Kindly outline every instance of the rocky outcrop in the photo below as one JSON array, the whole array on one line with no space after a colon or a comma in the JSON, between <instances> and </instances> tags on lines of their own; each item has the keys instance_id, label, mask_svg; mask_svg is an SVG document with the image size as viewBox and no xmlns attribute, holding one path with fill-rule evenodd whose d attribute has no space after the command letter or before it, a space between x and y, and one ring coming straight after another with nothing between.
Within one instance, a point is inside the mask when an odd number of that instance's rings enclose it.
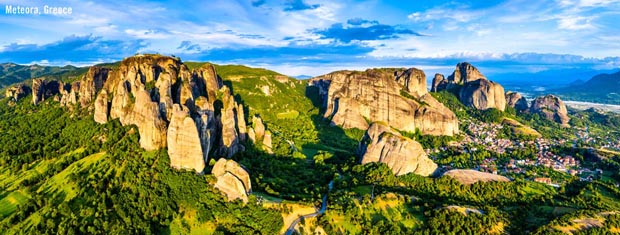
<instances>
[{"instance_id":1,"label":"rocky outcrop","mask_svg":"<svg viewBox=\"0 0 620 235\"><path fill-rule=\"evenodd\" d=\"M179 169L192 169L198 172L202 172L205 166L205 160L203 146L195 121L190 116L188 110L182 110L178 104L174 104L173 112L167 134L168 154L170 158L172 167Z\"/></svg>"},{"instance_id":2,"label":"rocky outcrop","mask_svg":"<svg viewBox=\"0 0 620 235\"><path fill-rule=\"evenodd\" d=\"M458 133L458 121L454 113L426 92L426 78L420 70L414 69L369 69L363 72L353 71L339 71L313 78L308 83L312 86L317 86L326 109L324 117L331 119L331 124L349 128L368 129L368 121L382 121L395 128L406 131L415 132L418 128L423 134L440 135L453 135Z\"/></svg>"},{"instance_id":3,"label":"rocky outcrop","mask_svg":"<svg viewBox=\"0 0 620 235\"><path fill-rule=\"evenodd\" d=\"M513 108L518 112L522 112L526 111L529 107L528 103L525 97L524 97L519 93L510 91L505 94L506 100L508 106Z\"/></svg>"},{"instance_id":4,"label":"rocky outcrop","mask_svg":"<svg viewBox=\"0 0 620 235\"><path fill-rule=\"evenodd\" d=\"M222 98L223 106L220 119L221 121L221 138L219 151L221 156L225 156L229 158L236 153L242 149L242 147L239 143L238 133L236 127L236 116L235 111L236 107L234 99L229 88L225 86L219 91L223 93L223 100Z\"/></svg>"},{"instance_id":5,"label":"rocky outcrop","mask_svg":"<svg viewBox=\"0 0 620 235\"><path fill-rule=\"evenodd\" d=\"M394 174L399 175L410 173L426 176L434 174L437 168L436 164L428 158L423 148L418 142L402 136L398 132L393 130L387 125L382 123L374 122L370 126L366 132L360 144L359 151L361 155L361 164L372 162L379 162L387 164L392 170Z\"/></svg>"},{"instance_id":6,"label":"rocky outcrop","mask_svg":"<svg viewBox=\"0 0 620 235\"><path fill-rule=\"evenodd\" d=\"M410 68L403 71L396 70L394 75L396 80L403 88L406 91L412 95L417 96L424 96L427 92L427 83L425 73L421 70L414 68Z\"/></svg>"},{"instance_id":7,"label":"rocky outcrop","mask_svg":"<svg viewBox=\"0 0 620 235\"><path fill-rule=\"evenodd\" d=\"M504 92L504 88L499 84L489 80L474 66L466 62L462 62L457 65L453 73L445 79L438 73L433 80L432 91L450 90L454 90L458 92L459 100L464 104L471 107L482 110L493 108L503 111L505 110L506 102L506 98Z\"/></svg>"},{"instance_id":8,"label":"rocky outcrop","mask_svg":"<svg viewBox=\"0 0 620 235\"><path fill-rule=\"evenodd\" d=\"M72 108L78 101L78 92L80 88L80 82L78 81L71 84L65 84L61 82L59 88L60 98L60 102L61 106Z\"/></svg>"},{"instance_id":9,"label":"rocky outcrop","mask_svg":"<svg viewBox=\"0 0 620 235\"><path fill-rule=\"evenodd\" d=\"M63 105L71 109L79 104L82 110L94 111L93 120L102 124L117 118L122 125L137 125L140 138L140 146L147 150L155 150L167 147L172 166L176 168L189 168L201 173L210 153L230 158L245 147L240 143L246 140L246 128L244 106L234 101L234 96L228 87L223 87L221 78L217 74L213 65L207 63L193 72L177 58L152 54L148 55L138 55L124 59L115 68L91 67L82 79L70 85L61 82L33 79L33 103L37 104L52 96Z\"/></svg>"},{"instance_id":10,"label":"rocky outcrop","mask_svg":"<svg viewBox=\"0 0 620 235\"><path fill-rule=\"evenodd\" d=\"M250 177L246 170L241 167L238 163L232 160L228 160L224 158L220 158L216 163L213 168L211 172L216 178L217 180L215 187L225 194L229 201L237 199L241 199L242 201L247 203L248 199L247 197L252 191L251 186Z\"/></svg>"},{"instance_id":11,"label":"rocky outcrop","mask_svg":"<svg viewBox=\"0 0 620 235\"><path fill-rule=\"evenodd\" d=\"M457 64L455 69L453 73L447 78L447 82L451 84L456 84L463 85L467 83L482 79L486 80L486 77L475 67L469 63L466 62L462 62Z\"/></svg>"},{"instance_id":12,"label":"rocky outcrop","mask_svg":"<svg viewBox=\"0 0 620 235\"><path fill-rule=\"evenodd\" d=\"M245 120L245 115L243 107L241 104L237 104L236 106L236 110L237 118L236 116L237 127L239 139L242 142L246 141L247 135L247 128Z\"/></svg>"},{"instance_id":13,"label":"rocky outcrop","mask_svg":"<svg viewBox=\"0 0 620 235\"><path fill-rule=\"evenodd\" d=\"M472 81L467 82L460 91L459 98L462 103L467 106L473 107L480 110L484 110L492 108L495 108L504 112L506 104L506 100L503 87L497 83L487 80L483 78L479 78L479 79Z\"/></svg>"},{"instance_id":14,"label":"rocky outcrop","mask_svg":"<svg viewBox=\"0 0 620 235\"><path fill-rule=\"evenodd\" d=\"M28 87L22 84L11 87L9 87L5 92L5 97L9 97L14 101L16 101L26 96L31 93L31 89Z\"/></svg>"},{"instance_id":15,"label":"rocky outcrop","mask_svg":"<svg viewBox=\"0 0 620 235\"><path fill-rule=\"evenodd\" d=\"M32 90L33 98L32 96L33 102L33 104L36 105L43 99L43 95L45 88L44 80L42 79L33 79Z\"/></svg>"},{"instance_id":16,"label":"rocky outcrop","mask_svg":"<svg viewBox=\"0 0 620 235\"><path fill-rule=\"evenodd\" d=\"M253 142L251 143L257 144L264 150L269 154L273 154L272 145L272 136L271 132L267 130L260 116L254 116L252 119L252 127L248 128L248 133L249 139Z\"/></svg>"},{"instance_id":17,"label":"rocky outcrop","mask_svg":"<svg viewBox=\"0 0 620 235\"><path fill-rule=\"evenodd\" d=\"M94 104L94 121L98 123L103 124L107 122L108 121L109 111L108 92L104 89L103 89L98 94Z\"/></svg>"},{"instance_id":18,"label":"rocky outcrop","mask_svg":"<svg viewBox=\"0 0 620 235\"><path fill-rule=\"evenodd\" d=\"M151 98L147 92L143 90L135 92L135 103L133 110L129 118L128 123L137 125L140 136L140 143L141 147L148 151L155 150L166 147L166 142L167 124L160 116L159 106L156 102L152 102Z\"/></svg>"},{"instance_id":19,"label":"rocky outcrop","mask_svg":"<svg viewBox=\"0 0 620 235\"><path fill-rule=\"evenodd\" d=\"M89 107L89 104L94 100L97 93L99 91L103 88L104 84L107 79L110 69L101 67L94 66L89 68L88 72L86 73L80 83L79 90L79 101L82 107Z\"/></svg>"},{"instance_id":20,"label":"rocky outcrop","mask_svg":"<svg viewBox=\"0 0 620 235\"><path fill-rule=\"evenodd\" d=\"M265 127L263 123L261 118L258 116L254 116L252 119L253 133L255 133L254 138L256 140L262 140L265 132Z\"/></svg>"},{"instance_id":21,"label":"rocky outcrop","mask_svg":"<svg viewBox=\"0 0 620 235\"><path fill-rule=\"evenodd\" d=\"M545 95L547 96L538 97L532 101L530 108L530 112L538 114L549 120L556 122L564 126L569 126L570 117L569 118L566 106L560 98L553 95Z\"/></svg>"},{"instance_id":22,"label":"rocky outcrop","mask_svg":"<svg viewBox=\"0 0 620 235\"><path fill-rule=\"evenodd\" d=\"M448 82L447 79L444 78L444 75L437 73L433 77L431 91L433 92L437 92L443 90L445 90L447 87Z\"/></svg>"},{"instance_id":23,"label":"rocky outcrop","mask_svg":"<svg viewBox=\"0 0 620 235\"><path fill-rule=\"evenodd\" d=\"M32 91L33 97L33 104L37 105L39 103L43 101L46 99L58 94L59 94L59 89L61 85L58 81L52 80L37 79L33 79Z\"/></svg>"},{"instance_id":24,"label":"rocky outcrop","mask_svg":"<svg viewBox=\"0 0 620 235\"><path fill-rule=\"evenodd\" d=\"M479 182L492 182L490 181L508 182L511 180L504 176L503 176L475 170L467 169L455 169L446 172L441 176L443 177L447 176L453 178L461 183L466 185L470 185Z\"/></svg>"},{"instance_id":25,"label":"rocky outcrop","mask_svg":"<svg viewBox=\"0 0 620 235\"><path fill-rule=\"evenodd\" d=\"M264 133L262 144L263 142L263 148L267 153L272 154L273 154L272 145L272 136L271 132L267 130L266 132L265 130L265 135Z\"/></svg>"}]
</instances>

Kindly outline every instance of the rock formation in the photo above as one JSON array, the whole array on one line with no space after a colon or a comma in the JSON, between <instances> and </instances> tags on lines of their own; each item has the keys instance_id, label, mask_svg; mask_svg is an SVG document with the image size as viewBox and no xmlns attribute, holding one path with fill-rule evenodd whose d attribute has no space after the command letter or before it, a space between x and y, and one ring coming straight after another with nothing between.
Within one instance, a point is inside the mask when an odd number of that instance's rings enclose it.
<instances>
[{"instance_id":1,"label":"rock formation","mask_svg":"<svg viewBox=\"0 0 620 235\"><path fill-rule=\"evenodd\" d=\"M482 79L486 80L486 77L480 73L478 69L469 63L466 62L462 62L457 64L455 69L453 73L447 79L449 84L457 84L461 85L478 80Z\"/></svg>"},{"instance_id":2,"label":"rock formation","mask_svg":"<svg viewBox=\"0 0 620 235\"><path fill-rule=\"evenodd\" d=\"M263 138L263 148L267 153L272 154L273 154L272 145L272 141L271 132L267 130L264 135Z\"/></svg>"},{"instance_id":3,"label":"rock formation","mask_svg":"<svg viewBox=\"0 0 620 235\"><path fill-rule=\"evenodd\" d=\"M505 94L507 105L513 108L518 112L522 112L526 111L529 107L527 100L519 93L510 91Z\"/></svg>"},{"instance_id":4,"label":"rock formation","mask_svg":"<svg viewBox=\"0 0 620 235\"><path fill-rule=\"evenodd\" d=\"M417 96L422 96L427 93L426 78L425 73L421 70L414 68L410 68L403 71L395 71L395 79L403 88L406 91L412 95Z\"/></svg>"},{"instance_id":5,"label":"rock formation","mask_svg":"<svg viewBox=\"0 0 620 235\"><path fill-rule=\"evenodd\" d=\"M160 115L159 106L156 102L152 102L151 98L147 92L143 90L135 92L135 103L130 117L129 118L128 123L137 125L140 136L140 143L141 147L148 151L150 150L154 150L166 147L166 139L167 125Z\"/></svg>"},{"instance_id":6,"label":"rock formation","mask_svg":"<svg viewBox=\"0 0 620 235\"><path fill-rule=\"evenodd\" d=\"M248 128L248 135L250 140L255 144L259 144L259 146L269 154L273 154L272 145L272 136L271 132L267 130L260 117L261 116L254 116L252 119L252 127Z\"/></svg>"},{"instance_id":7,"label":"rock formation","mask_svg":"<svg viewBox=\"0 0 620 235\"><path fill-rule=\"evenodd\" d=\"M95 122L102 124L106 123L108 121L109 111L108 92L104 89L103 89L98 94L94 104L94 118Z\"/></svg>"},{"instance_id":8,"label":"rock formation","mask_svg":"<svg viewBox=\"0 0 620 235\"><path fill-rule=\"evenodd\" d=\"M199 131L194 120L190 116L188 110L182 110L178 104L174 104L173 112L167 134L168 154L170 156L171 166L178 169L192 169L198 172L202 172L205 166L205 160L202 147L201 139L199 135Z\"/></svg>"},{"instance_id":9,"label":"rock formation","mask_svg":"<svg viewBox=\"0 0 620 235\"><path fill-rule=\"evenodd\" d=\"M246 141L247 135L247 128L245 120L245 115L243 107L241 104L237 104L236 107L236 111L237 117L236 115L237 128L240 142L241 141L242 142Z\"/></svg>"},{"instance_id":10,"label":"rock formation","mask_svg":"<svg viewBox=\"0 0 620 235\"><path fill-rule=\"evenodd\" d=\"M5 97L11 97L13 101L16 101L26 96L31 92L30 88L22 84L11 87L9 87L5 92Z\"/></svg>"},{"instance_id":11,"label":"rock formation","mask_svg":"<svg viewBox=\"0 0 620 235\"><path fill-rule=\"evenodd\" d=\"M447 89L459 91L459 100L464 104L471 107L482 110L493 108L503 111L505 110L506 102L506 98L504 92L504 88L499 84L489 80L476 68L472 65L466 62L462 62L457 65L454 71L447 79L443 79L444 76L436 75L433 81L433 85L431 89L434 91L449 90Z\"/></svg>"},{"instance_id":12,"label":"rock formation","mask_svg":"<svg viewBox=\"0 0 620 235\"><path fill-rule=\"evenodd\" d=\"M40 79L33 79L32 91L33 97L33 104L37 105L40 102L57 94L59 94L60 83L58 81L52 80L46 81L48 80Z\"/></svg>"},{"instance_id":13,"label":"rock formation","mask_svg":"<svg viewBox=\"0 0 620 235\"><path fill-rule=\"evenodd\" d=\"M479 78L479 79L472 81L467 82L460 91L459 98L462 103L467 106L473 107L480 110L484 110L492 108L495 108L504 112L506 104L506 100L503 87L497 83L487 80L483 78Z\"/></svg>"},{"instance_id":14,"label":"rock formation","mask_svg":"<svg viewBox=\"0 0 620 235\"><path fill-rule=\"evenodd\" d=\"M395 128L406 131L415 132L418 128L423 134L440 135L453 135L458 133L458 121L455 114L431 96L426 90L426 79L422 71L415 69L369 69L363 72L351 71L339 71L313 78L309 82L309 86L317 86L326 109L324 117L331 119L331 124L349 128L368 129L368 121L382 121Z\"/></svg>"},{"instance_id":15,"label":"rock formation","mask_svg":"<svg viewBox=\"0 0 620 235\"><path fill-rule=\"evenodd\" d=\"M263 138L265 131L265 127L263 123L261 118L258 116L254 116L252 119L254 138L256 142L256 140L260 140Z\"/></svg>"},{"instance_id":16,"label":"rock formation","mask_svg":"<svg viewBox=\"0 0 620 235\"><path fill-rule=\"evenodd\" d=\"M52 80L34 79L32 88L34 105L52 96L64 106L71 108L79 104L81 108L94 112L93 117L95 121L102 124L117 118L122 125L137 125L140 137L140 146L148 151L167 147L172 166L176 168L187 168L202 172L211 152L230 158L236 153L245 149L242 144L247 138L247 130L244 107L236 102L230 89L224 86L213 65L206 64L192 71L177 58L151 54L134 56L124 59L115 69L92 66L79 81L69 84ZM18 98L23 96L26 86L7 89L7 96ZM261 132L261 139L271 150L271 141L270 136L265 137L264 125Z\"/></svg>"},{"instance_id":17,"label":"rock formation","mask_svg":"<svg viewBox=\"0 0 620 235\"><path fill-rule=\"evenodd\" d=\"M60 98L60 102L61 106L72 108L74 106L73 105L77 104L78 100L79 93L78 92L80 88L80 82L78 81L71 84L65 84L61 82L59 88Z\"/></svg>"},{"instance_id":18,"label":"rock formation","mask_svg":"<svg viewBox=\"0 0 620 235\"><path fill-rule=\"evenodd\" d=\"M361 142L359 151L362 157L360 162L363 164L371 162L381 162L387 164L392 170L394 174L399 175L410 173L426 176L432 175L437 170L437 165L431 160L427 156L421 145L417 142L408 138L404 137L383 123L374 122L369 127Z\"/></svg>"},{"instance_id":19,"label":"rock formation","mask_svg":"<svg viewBox=\"0 0 620 235\"><path fill-rule=\"evenodd\" d=\"M552 121L559 123L563 126L569 126L570 119L568 115L567 109L565 105L560 98L553 95L545 95L547 96L538 97L532 101L530 108L530 112L539 114L545 118Z\"/></svg>"},{"instance_id":20,"label":"rock formation","mask_svg":"<svg viewBox=\"0 0 620 235\"><path fill-rule=\"evenodd\" d=\"M469 185L473 184L477 182L489 182L493 181L508 182L511 180L504 176L469 169L456 169L445 172L442 176L446 176L451 177L463 184Z\"/></svg>"},{"instance_id":21,"label":"rock formation","mask_svg":"<svg viewBox=\"0 0 620 235\"><path fill-rule=\"evenodd\" d=\"M79 101L82 107L89 107L89 105L95 98L96 93L102 89L106 80L107 80L109 69L100 67L93 66L89 68L88 72L86 73L80 83L79 90Z\"/></svg>"},{"instance_id":22,"label":"rock formation","mask_svg":"<svg viewBox=\"0 0 620 235\"><path fill-rule=\"evenodd\" d=\"M433 92L437 92L443 90L445 90L447 87L448 82L447 81L442 74L436 73L432 81L432 86L431 91Z\"/></svg>"},{"instance_id":23,"label":"rock formation","mask_svg":"<svg viewBox=\"0 0 620 235\"><path fill-rule=\"evenodd\" d=\"M221 113L221 129L222 127L220 146L219 151L221 156L225 156L229 158L236 153L241 150L242 147L239 143L238 133L236 127L236 118L235 111L236 107L234 99L228 87L225 86L219 91L223 93L223 107Z\"/></svg>"},{"instance_id":24,"label":"rock formation","mask_svg":"<svg viewBox=\"0 0 620 235\"><path fill-rule=\"evenodd\" d=\"M167 147L172 167L193 169L198 172L202 171L212 149L217 149L213 153L228 157L244 149L240 142L245 136L245 119L242 105L236 103L233 95L229 88L223 87L221 79L217 74L213 65L207 64L193 71L176 58L157 55L140 55L124 59L114 70L94 67L90 69L81 81L82 85L79 94L80 103L88 104L93 94L98 94L93 106L95 110L96 122L104 123L111 119L119 119L122 125L136 125L140 134L140 145L148 151Z\"/></svg>"},{"instance_id":25,"label":"rock formation","mask_svg":"<svg viewBox=\"0 0 620 235\"><path fill-rule=\"evenodd\" d=\"M252 192L250 178L248 173L236 162L232 160L228 160L221 157L216 163L213 168L211 172L217 179L215 186L226 195L229 201L240 199L247 203L248 199L247 196Z\"/></svg>"}]
</instances>

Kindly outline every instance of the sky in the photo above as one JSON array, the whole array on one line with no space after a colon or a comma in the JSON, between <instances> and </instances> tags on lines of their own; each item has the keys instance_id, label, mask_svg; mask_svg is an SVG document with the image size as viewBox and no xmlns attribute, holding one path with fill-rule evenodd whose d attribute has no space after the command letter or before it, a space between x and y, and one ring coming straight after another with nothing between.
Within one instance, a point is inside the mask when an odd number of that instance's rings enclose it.
<instances>
[{"instance_id":1,"label":"sky","mask_svg":"<svg viewBox=\"0 0 620 235\"><path fill-rule=\"evenodd\" d=\"M512 72L532 73L562 69L579 69L610 70L620 68L620 0L482 0L478 1L398 0L245 0L167 1L116 0L106 1L26 1L0 0L0 62L13 62L21 64L72 65L91 65L96 63L117 61L137 53L156 53L179 56L183 61L208 61L223 64L240 64L271 69L287 75L318 75L341 69L362 69L374 67L415 67L423 69L428 73L449 73L459 61L468 61L489 73ZM40 14L13 14L7 11L8 7L38 7ZM46 5L52 7L71 7L71 14L47 14L43 12Z\"/></svg>"}]
</instances>

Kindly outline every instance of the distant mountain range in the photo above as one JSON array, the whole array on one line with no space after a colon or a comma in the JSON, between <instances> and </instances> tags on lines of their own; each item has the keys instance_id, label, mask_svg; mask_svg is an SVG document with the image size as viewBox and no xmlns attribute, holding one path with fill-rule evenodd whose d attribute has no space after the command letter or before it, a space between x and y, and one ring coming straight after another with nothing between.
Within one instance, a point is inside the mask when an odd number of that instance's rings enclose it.
<instances>
[{"instance_id":1,"label":"distant mountain range","mask_svg":"<svg viewBox=\"0 0 620 235\"><path fill-rule=\"evenodd\" d=\"M599 74L586 81L579 80L574 82L563 88L557 89L556 93L568 100L583 101L601 103L620 104L620 71L607 74Z\"/></svg>"},{"instance_id":2,"label":"distant mountain range","mask_svg":"<svg viewBox=\"0 0 620 235\"><path fill-rule=\"evenodd\" d=\"M88 68L81 68L69 65L61 67L59 66L27 65L21 65L13 63L0 63L0 89L15 83L23 82L29 79L44 76L53 76L57 79L62 80L70 79L80 75L87 71Z\"/></svg>"}]
</instances>

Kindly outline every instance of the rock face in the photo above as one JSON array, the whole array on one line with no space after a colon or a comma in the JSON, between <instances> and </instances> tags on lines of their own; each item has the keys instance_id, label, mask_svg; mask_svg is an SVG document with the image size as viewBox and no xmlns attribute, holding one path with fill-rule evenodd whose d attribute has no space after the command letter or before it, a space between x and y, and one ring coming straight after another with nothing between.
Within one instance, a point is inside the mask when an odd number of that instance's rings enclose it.
<instances>
[{"instance_id":1,"label":"rock face","mask_svg":"<svg viewBox=\"0 0 620 235\"><path fill-rule=\"evenodd\" d=\"M171 162L171 166L178 169L192 169L198 172L202 172L205 166L205 160L203 155L203 151L198 129L195 122L190 116L188 110L181 110L179 105L175 103L173 110L172 118L169 125L167 134L168 152Z\"/></svg>"},{"instance_id":2,"label":"rock face","mask_svg":"<svg viewBox=\"0 0 620 235\"><path fill-rule=\"evenodd\" d=\"M73 105L77 104L78 100L80 86L80 82L78 81L71 84L65 84L61 82L59 89L60 95L61 95L60 100L61 107L62 106L71 108L74 106Z\"/></svg>"},{"instance_id":3,"label":"rock face","mask_svg":"<svg viewBox=\"0 0 620 235\"><path fill-rule=\"evenodd\" d=\"M33 79L32 91L33 97L33 104L37 105L40 102L55 95L60 93L59 89L61 85L58 81L52 80L46 81L48 80L38 79Z\"/></svg>"},{"instance_id":4,"label":"rock face","mask_svg":"<svg viewBox=\"0 0 620 235\"><path fill-rule=\"evenodd\" d=\"M104 89L105 90L101 90L97 97L95 101L94 108L94 118L95 122L102 124L106 123L108 121L109 111L108 94L106 90Z\"/></svg>"},{"instance_id":5,"label":"rock face","mask_svg":"<svg viewBox=\"0 0 620 235\"><path fill-rule=\"evenodd\" d=\"M323 117L331 119L331 124L349 128L368 129L368 120L385 122L389 125L400 130L415 132L418 128L423 134L440 135L453 135L458 133L458 121L455 114L431 96L426 90L426 79L422 70L412 69L369 69L363 72L353 71L339 71L313 78L308 85L318 87L326 111Z\"/></svg>"},{"instance_id":6,"label":"rock face","mask_svg":"<svg viewBox=\"0 0 620 235\"><path fill-rule=\"evenodd\" d=\"M386 125L381 123L376 122L371 124L369 128L361 141L359 151L362 157L361 162L363 164L371 162L381 162L387 164L392 170L394 174L399 175L410 173L426 176L432 175L437 170L437 165L431 160L427 156L421 145L417 142L408 138L404 137Z\"/></svg>"},{"instance_id":7,"label":"rock face","mask_svg":"<svg viewBox=\"0 0 620 235\"><path fill-rule=\"evenodd\" d=\"M16 101L26 96L31 92L30 88L22 84L8 88L5 92L5 97L11 97L13 101Z\"/></svg>"},{"instance_id":8,"label":"rock face","mask_svg":"<svg viewBox=\"0 0 620 235\"><path fill-rule=\"evenodd\" d=\"M241 145L239 143L238 133L236 127L236 121L237 117L235 113L237 107L229 89L225 86L221 91L224 95L223 96L223 107L221 113L221 127L222 127L220 147L219 151L221 156L225 156L229 158L236 153L242 149Z\"/></svg>"},{"instance_id":9,"label":"rock face","mask_svg":"<svg viewBox=\"0 0 620 235\"><path fill-rule=\"evenodd\" d=\"M250 140L255 144L260 143L261 148L270 154L273 154L272 145L272 136L271 132L267 130L262 120L259 116L254 116L252 119L252 127L249 128L248 133Z\"/></svg>"},{"instance_id":10,"label":"rock face","mask_svg":"<svg viewBox=\"0 0 620 235\"><path fill-rule=\"evenodd\" d=\"M513 108L518 112L522 112L526 111L529 107L527 100L521 94L517 92L512 92L510 91L505 94L507 105Z\"/></svg>"},{"instance_id":11,"label":"rock face","mask_svg":"<svg viewBox=\"0 0 620 235\"><path fill-rule=\"evenodd\" d=\"M466 62L462 62L457 65L453 73L446 79L442 79L443 76L436 76L433 80L433 85L432 90L435 91L458 89L459 93L459 100L464 104L471 107L482 110L493 108L503 111L505 110L506 102L506 98L504 92L504 88L499 84L489 80L476 68L472 65Z\"/></svg>"},{"instance_id":12,"label":"rock face","mask_svg":"<svg viewBox=\"0 0 620 235\"><path fill-rule=\"evenodd\" d=\"M248 199L247 196L252 192L250 178L248 173L239 164L232 160L227 160L221 157L216 163L213 168L211 173L217 178L216 187L226 195L229 201L240 199L247 203Z\"/></svg>"},{"instance_id":13,"label":"rock face","mask_svg":"<svg viewBox=\"0 0 620 235\"><path fill-rule=\"evenodd\" d=\"M79 91L78 95L80 104L86 107L94 107L94 117L97 122L104 123L112 119L119 119L122 125L136 125L139 131L141 148L152 150L168 147L172 167L190 169L202 172L211 152L227 158L244 149L241 143L245 137L246 130L243 106L235 102L233 94L227 87L223 87L221 79L217 74L213 65L207 64L191 72L178 58L156 55L139 55L124 59L115 69L92 67L80 82Z\"/></svg>"},{"instance_id":14,"label":"rock face","mask_svg":"<svg viewBox=\"0 0 620 235\"><path fill-rule=\"evenodd\" d=\"M469 82L471 82L482 79L486 80L486 77L479 72L479 70L469 63L465 62L462 62L457 64L455 69L453 73L447 79L449 84L465 84Z\"/></svg>"},{"instance_id":15,"label":"rock face","mask_svg":"<svg viewBox=\"0 0 620 235\"><path fill-rule=\"evenodd\" d=\"M462 103L467 106L473 107L480 110L484 110L488 109L493 108L503 111L505 110L506 102L504 91L503 87L497 83L481 78L476 80L467 82L460 91L459 98Z\"/></svg>"},{"instance_id":16,"label":"rock face","mask_svg":"<svg viewBox=\"0 0 620 235\"><path fill-rule=\"evenodd\" d=\"M403 87L405 91L415 96L422 96L427 93L426 78L425 73L421 70L414 68L410 68L403 71L395 71L395 80Z\"/></svg>"},{"instance_id":17,"label":"rock face","mask_svg":"<svg viewBox=\"0 0 620 235\"><path fill-rule=\"evenodd\" d=\"M442 74L436 73L432 81L432 86L431 91L433 92L437 92L443 90L445 90L447 87L448 82L447 81Z\"/></svg>"},{"instance_id":18,"label":"rock face","mask_svg":"<svg viewBox=\"0 0 620 235\"><path fill-rule=\"evenodd\" d=\"M94 67L89 68L88 72L84 76L84 77L80 83L79 90L79 101L82 107L89 107L89 104L95 99L96 93L102 89L106 80L107 80L109 69L100 67L92 66Z\"/></svg>"},{"instance_id":19,"label":"rock face","mask_svg":"<svg viewBox=\"0 0 620 235\"><path fill-rule=\"evenodd\" d=\"M570 119L568 115L567 109L565 105L560 98L553 95L545 95L547 96L538 97L532 101L530 108L530 112L539 114L549 120L559 123L563 126L569 126Z\"/></svg>"},{"instance_id":20,"label":"rock face","mask_svg":"<svg viewBox=\"0 0 620 235\"><path fill-rule=\"evenodd\" d=\"M473 184L477 182L488 182L493 181L508 182L511 180L506 177L499 175L468 169L456 169L445 172L442 176L446 176L451 177L463 184L469 185Z\"/></svg>"},{"instance_id":21,"label":"rock face","mask_svg":"<svg viewBox=\"0 0 620 235\"><path fill-rule=\"evenodd\" d=\"M141 147L148 151L149 150L154 150L166 147L166 139L167 123L161 118L158 104L151 101L151 98L147 92L143 90L136 92L135 102L132 114L129 118L129 123L137 125L140 135L140 143Z\"/></svg>"}]
</instances>

